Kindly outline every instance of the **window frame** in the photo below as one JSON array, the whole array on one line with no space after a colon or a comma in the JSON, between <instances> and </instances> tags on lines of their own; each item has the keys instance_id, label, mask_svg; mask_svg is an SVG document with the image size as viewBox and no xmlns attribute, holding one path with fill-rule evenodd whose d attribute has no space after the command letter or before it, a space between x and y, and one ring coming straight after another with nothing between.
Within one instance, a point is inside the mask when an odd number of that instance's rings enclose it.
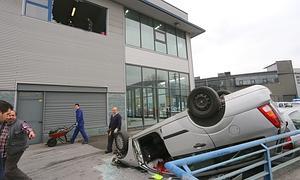
<instances>
[{"instance_id":1,"label":"window frame","mask_svg":"<svg viewBox=\"0 0 300 180\"><path fill-rule=\"evenodd\" d=\"M171 96L170 77L170 73L177 73L179 77L178 78L178 88L173 89L180 92L179 93L178 97L179 101L179 111L175 113L181 112L184 110L183 103L183 99L186 98L186 95L183 95L182 90L190 92L191 90L190 77L190 73L169 70L151 67L145 66L141 66L133 64L126 64L126 68L127 66L132 66L139 69L141 68L140 79L141 77L142 83L138 86L127 86L127 68L126 69L126 96L128 90L133 89L140 88L141 90L141 95L139 96L143 97L140 100L142 105L144 106L144 89L152 89L154 94L153 95L153 105L154 109L153 116L157 123L160 122L166 118L170 117L171 113L172 104L171 101ZM155 78L154 82L154 86L148 87L150 86L145 86L144 79L144 69L150 69L154 70ZM160 112L159 97L160 99L159 92L163 90L166 94L165 93L166 103L165 101L166 108L166 114L161 114ZM167 77L167 86L163 87L158 86L158 71L160 71L166 73ZM183 73L187 77L187 81L188 89L183 89L181 85L181 81L180 77L182 76ZM142 107L142 117L140 117L141 121L142 127L148 126L145 120L146 118L150 119L147 117L145 117L144 110L145 107ZM134 107L130 109L134 110L136 108Z\"/></svg>"},{"instance_id":2,"label":"window frame","mask_svg":"<svg viewBox=\"0 0 300 180\"><path fill-rule=\"evenodd\" d=\"M134 47L148 50L153 51L166 55L182 59L187 60L188 60L189 57L188 50L187 42L186 33L185 31L180 30L177 28L168 24L162 22L158 20L131 9L126 7L124 7L124 15L126 19L126 12L127 10L136 12L138 14L139 18L139 25L140 29L139 30L140 32L139 37L140 41L139 46L128 44L126 40L127 39L126 34L127 29L126 28L126 23L125 26L125 43L126 45ZM146 48L145 49L142 45L142 37L141 24L142 24L141 20L141 16L144 16L149 18L152 19L153 27L153 36L154 50ZM167 30L166 30L168 26L169 26L175 29L176 49L176 55L168 53L168 47ZM177 32L180 31L184 36L184 38L182 37L185 41L184 43L185 49L185 53L186 57L183 57L179 56L178 40L178 36ZM156 42L161 43L166 47L164 52L158 51L156 47ZM163 25L165 30L163 31L154 27L155 26L155 22L158 22ZM157 36L156 32L161 34L164 35L164 41L161 40L157 38Z\"/></svg>"}]
</instances>

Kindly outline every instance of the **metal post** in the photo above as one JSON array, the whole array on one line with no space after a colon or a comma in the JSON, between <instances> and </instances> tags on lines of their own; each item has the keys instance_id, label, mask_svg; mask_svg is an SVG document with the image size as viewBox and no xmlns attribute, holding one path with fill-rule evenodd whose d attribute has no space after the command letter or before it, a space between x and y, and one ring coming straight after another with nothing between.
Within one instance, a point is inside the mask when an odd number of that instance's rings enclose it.
<instances>
[{"instance_id":1,"label":"metal post","mask_svg":"<svg viewBox=\"0 0 300 180\"><path fill-rule=\"evenodd\" d=\"M23 0L22 3L22 16L25 16L26 14L26 10L27 0Z\"/></svg>"},{"instance_id":2,"label":"metal post","mask_svg":"<svg viewBox=\"0 0 300 180\"><path fill-rule=\"evenodd\" d=\"M51 22L52 20L52 1L54 0L48 0L48 21Z\"/></svg>"},{"instance_id":3,"label":"metal post","mask_svg":"<svg viewBox=\"0 0 300 180\"><path fill-rule=\"evenodd\" d=\"M268 174L264 176L264 180L273 180L272 171L271 159L270 155L270 151L268 147L263 144L260 145L265 149L266 149L266 152L264 153L265 155L264 154L265 159L267 162L264 166L264 171L268 173Z\"/></svg>"}]
</instances>

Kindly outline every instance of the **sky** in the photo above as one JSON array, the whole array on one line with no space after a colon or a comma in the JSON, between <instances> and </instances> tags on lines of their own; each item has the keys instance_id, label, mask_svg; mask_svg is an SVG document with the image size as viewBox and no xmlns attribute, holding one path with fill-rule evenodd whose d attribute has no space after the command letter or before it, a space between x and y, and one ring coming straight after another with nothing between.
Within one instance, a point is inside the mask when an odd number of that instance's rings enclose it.
<instances>
[{"instance_id":1,"label":"sky","mask_svg":"<svg viewBox=\"0 0 300 180\"><path fill-rule=\"evenodd\" d=\"M192 39L192 47L194 70L194 75L204 78L217 76L218 73L230 71L233 74L238 74L264 71L264 67L273 63L279 60L292 60L294 68L300 68L300 0L165 0L183 10L189 14L189 21L205 29L206 32Z\"/></svg>"}]
</instances>

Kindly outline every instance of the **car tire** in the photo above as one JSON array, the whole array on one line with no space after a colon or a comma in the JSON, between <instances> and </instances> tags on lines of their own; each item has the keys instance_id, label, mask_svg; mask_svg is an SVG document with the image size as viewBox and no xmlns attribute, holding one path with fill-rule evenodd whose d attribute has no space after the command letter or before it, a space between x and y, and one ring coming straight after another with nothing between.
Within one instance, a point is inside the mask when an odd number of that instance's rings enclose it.
<instances>
[{"instance_id":1,"label":"car tire","mask_svg":"<svg viewBox=\"0 0 300 180\"><path fill-rule=\"evenodd\" d=\"M122 155L126 155L128 150L128 135L125 133L123 132L119 132L115 134L115 144L117 149Z\"/></svg>"},{"instance_id":2,"label":"car tire","mask_svg":"<svg viewBox=\"0 0 300 180\"><path fill-rule=\"evenodd\" d=\"M212 116L218 112L220 110L221 106L221 101L216 91L209 87L203 86L204 87L200 87L193 90L192 91L188 97L187 104L189 115L190 113L193 117L200 118L207 118Z\"/></svg>"},{"instance_id":3,"label":"car tire","mask_svg":"<svg viewBox=\"0 0 300 180\"><path fill-rule=\"evenodd\" d=\"M231 93L229 90L223 90L225 89L221 90L218 90L217 93L220 98L222 98L226 95L227 95Z\"/></svg>"},{"instance_id":4,"label":"car tire","mask_svg":"<svg viewBox=\"0 0 300 180\"><path fill-rule=\"evenodd\" d=\"M48 147L53 147L57 145L57 140L54 138L50 138L47 142Z\"/></svg>"}]
</instances>

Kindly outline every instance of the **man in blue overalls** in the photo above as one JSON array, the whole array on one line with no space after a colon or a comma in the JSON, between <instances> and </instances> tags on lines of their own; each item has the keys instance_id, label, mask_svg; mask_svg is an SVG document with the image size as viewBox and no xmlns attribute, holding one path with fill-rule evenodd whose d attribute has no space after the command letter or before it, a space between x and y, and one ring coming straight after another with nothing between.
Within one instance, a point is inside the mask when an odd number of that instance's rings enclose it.
<instances>
[{"instance_id":1,"label":"man in blue overalls","mask_svg":"<svg viewBox=\"0 0 300 180\"><path fill-rule=\"evenodd\" d=\"M70 141L71 143L72 144L73 144L79 132L80 132L82 136L84 139L83 144L87 144L88 142L88 137L85 131L84 126L84 122L83 113L81 109L80 110L80 105L77 103L74 108L75 108L76 112L76 127L74 131L73 135Z\"/></svg>"}]
</instances>

